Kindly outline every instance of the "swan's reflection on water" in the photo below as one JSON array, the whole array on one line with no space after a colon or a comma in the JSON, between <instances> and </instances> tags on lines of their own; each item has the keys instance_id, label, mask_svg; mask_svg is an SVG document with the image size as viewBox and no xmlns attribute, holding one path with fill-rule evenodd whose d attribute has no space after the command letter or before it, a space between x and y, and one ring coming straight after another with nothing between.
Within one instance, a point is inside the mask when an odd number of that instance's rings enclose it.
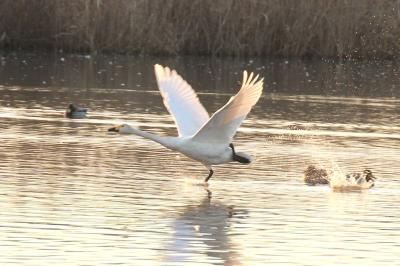
<instances>
[{"instance_id":1,"label":"swan's reflection on water","mask_svg":"<svg viewBox=\"0 0 400 266\"><path fill-rule=\"evenodd\" d=\"M193 263L201 261L206 261L218 265L242 265L239 252L240 248L239 244L234 242L230 236L230 230L233 225L233 218L246 217L246 211L231 205L228 205L218 200L212 199L210 190L206 189L206 195L202 199L198 205L188 205L182 210L172 224L173 235L166 248L165 262L173 263L174 265L178 264L187 265L188 262Z\"/></svg>"}]
</instances>

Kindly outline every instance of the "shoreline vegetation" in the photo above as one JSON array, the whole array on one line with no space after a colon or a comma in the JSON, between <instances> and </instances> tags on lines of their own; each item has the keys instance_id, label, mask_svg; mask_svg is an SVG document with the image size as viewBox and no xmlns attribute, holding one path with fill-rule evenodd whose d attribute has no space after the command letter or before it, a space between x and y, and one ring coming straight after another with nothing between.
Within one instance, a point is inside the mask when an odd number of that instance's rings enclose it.
<instances>
[{"instance_id":1,"label":"shoreline vegetation","mask_svg":"<svg viewBox=\"0 0 400 266\"><path fill-rule=\"evenodd\" d=\"M288 0L147 0L34 0L2 0L0 4L0 50L31 50L73 52L166 55L256 56L299 57L321 57L355 59L392 59L400 57L400 1L390 0L385 1L379 0L354 1L348 0L306 0L302 1Z\"/></svg>"}]
</instances>

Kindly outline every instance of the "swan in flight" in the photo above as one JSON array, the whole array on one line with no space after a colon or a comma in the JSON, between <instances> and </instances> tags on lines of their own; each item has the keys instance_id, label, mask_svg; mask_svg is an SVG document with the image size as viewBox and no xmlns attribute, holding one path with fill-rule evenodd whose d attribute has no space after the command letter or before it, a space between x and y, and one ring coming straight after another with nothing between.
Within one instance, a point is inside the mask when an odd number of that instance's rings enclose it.
<instances>
[{"instance_id":1,"label":"swan in flight","mask_svg":"<svg viewBox=\"0 0 400 266\"><path fill-rule=\"evenodd\" d=\"M251 161L251 157L247 154L235 151L232 140L237 130L252 108L257 102L262 94L263 86L263 80L244 71L242 85L238 93L234 96L221 108L210 117L192 88L175 70L156 64L154 68L159 89L163 98L164 104L174 119L176 124L179 136L177 137L165 136L160 136L139 130L126 124L119 125L108 129L115 132L135 134L154 141L168 148L179 152L194 160L201 162L210 172L204 181L207 182L213 174L212 166L232 162L237 162L248 165Z\"/></svg>"}]
</instances>

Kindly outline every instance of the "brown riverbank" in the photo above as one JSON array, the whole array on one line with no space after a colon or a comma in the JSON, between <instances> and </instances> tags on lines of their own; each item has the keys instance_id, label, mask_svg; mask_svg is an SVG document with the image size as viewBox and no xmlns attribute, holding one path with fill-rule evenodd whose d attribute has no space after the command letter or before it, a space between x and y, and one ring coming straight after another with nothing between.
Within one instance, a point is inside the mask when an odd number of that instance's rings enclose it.
<instances>
[{"instance_id":1,"label":"brown riverbank","mask_svg":"<svg viewBox=\"0 0 400 266\"><path fill-rule=\"evenodd\" d=\"M400 2L394 1L368 0L364 1L330 0L321 1L315 0L296 1L292 0L195 0L191 1L181 0L57 0L3 0L0 4L0 48L7 49L62 50L66 52L107 52L157 54L173 54L238 55L266 56L366 58L396 58L400 56Z\"/></svg>"}]
</instances>

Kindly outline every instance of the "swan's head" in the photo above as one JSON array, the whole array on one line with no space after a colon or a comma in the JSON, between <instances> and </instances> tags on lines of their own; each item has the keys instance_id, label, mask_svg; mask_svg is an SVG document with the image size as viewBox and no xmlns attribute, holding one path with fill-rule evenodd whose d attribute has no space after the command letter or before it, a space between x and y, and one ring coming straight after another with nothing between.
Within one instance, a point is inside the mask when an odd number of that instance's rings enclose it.
<instances>
[{"instance_id":1,"label":"swan's head","mask_svg":"<svg viewBox=\"0 0 400 266\"><path fill-rule=\"evenodd\" d=\"M132 127L127 124L123 123L124 124L117 125L108 129L109 132L117 132L121 134L130 134L134 133L134 131Z\"/></svg>"},{"instance_id":2,"label":"swan's head","mask_svg":"<svg viewBox=\"0 0 400 266\"><path fill-rule=\"evenodd\" d=\"M372 181L372 182L377 178L371 173L373 172L367 169L366 168L363 172L363 174L365 178L365 179L367 182Z\"/></svg>"}]
</instances>

